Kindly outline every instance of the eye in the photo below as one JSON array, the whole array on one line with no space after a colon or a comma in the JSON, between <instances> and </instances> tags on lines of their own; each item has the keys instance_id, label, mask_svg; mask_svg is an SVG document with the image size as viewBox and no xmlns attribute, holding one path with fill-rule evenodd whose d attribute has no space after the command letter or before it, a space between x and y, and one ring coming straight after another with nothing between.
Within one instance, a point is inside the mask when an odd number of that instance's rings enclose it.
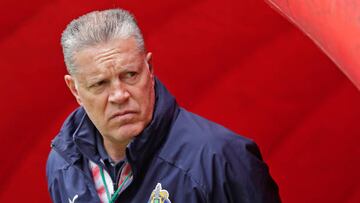
<instances>
[{"instance_id":1,"label":"eye","mask_svg":"<svg viewBox=\"0 0 360 203\"><path fill-rule=\"evenodd\" d=\"M127 77L125 78L132 78L136 76L137 74L137 72L132 71L128 71L130 72L127 72L125 76Z\"/></svg>"},{"instance_id":2,"label":"eye","mask_svg":"<svg viewBox=\"0 0 360 203\"><path fill-rule=\"evenodd\" d=\"M107 82L104 80L100 80L102 81L99 81L91 85L90 87L98 87L102 86Z\"/></svg>"},{"instance_id":3,"label":"eye","mask_svg":"<svg viewBox=\"0 0 360 203\"><path fill-rule=\"evenodd\" d=\"M122 76L123 83L124 82L128 84L134 84L138 81L139 77L138 78L139 74L139 73L135 71L127 71L129 72L125 72Z\"/></svg>"}]
</instances>

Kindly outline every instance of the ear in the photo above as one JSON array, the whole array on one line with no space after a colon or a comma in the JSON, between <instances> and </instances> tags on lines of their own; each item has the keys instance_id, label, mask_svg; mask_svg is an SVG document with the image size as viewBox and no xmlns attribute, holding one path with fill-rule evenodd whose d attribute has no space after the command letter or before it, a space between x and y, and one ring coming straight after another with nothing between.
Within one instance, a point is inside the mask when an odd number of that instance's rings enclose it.
<instances>
[{"instance_id":1,"label":"ear","mask_svg":"<svg viewBox=\"0 0 360 203\"><path fill-rule=\"evenodd\" d=\"M148 52L145 57L145 59L148 65L150 72L153 73L152 60L152 53L150 52Z\"/></svg>"},{"instance_id":2,"label":"ear","mask_svg":"<svg viewBox=\"0 0 360 203\"><path fill-rule=\"evenodd\" d=\"M74 96L76 99L79 105L82 105L82 103L78 93L77 86L76 86L74 78L70 75L65 75L64 78L67 85L71 92Z\"/></svg>"},{"instance_id":3,"label":"ear","mask_svg":"<svg viewBox=\"0 0 360 203\"><path fill-rule=\"evenodd\" d=\"M148 52L145 57L146 62L148 66L150 72L151 82L152 80L152 85L154 88L155 84L154 75L154 71L152 65L152 53L150 52Z\"/></svg>"}]
</instances>

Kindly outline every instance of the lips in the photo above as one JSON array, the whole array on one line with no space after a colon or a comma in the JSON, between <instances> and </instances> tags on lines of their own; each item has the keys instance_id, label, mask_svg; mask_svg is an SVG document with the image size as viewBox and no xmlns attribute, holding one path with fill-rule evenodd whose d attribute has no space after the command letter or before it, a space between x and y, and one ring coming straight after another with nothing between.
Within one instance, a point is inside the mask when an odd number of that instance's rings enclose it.
<instances>
[{"instance_id":1,"label":"lips","mask_svg":"<svg viewBox=\"0 0 360 203\"><path fill-rule=\"evenodd\" d=\"M133 114L137 113L135 111L125 110L127 111L123 111L117 112L111 115L109 119L110 120L117 118L122 117Z\"/></svg>"}]
</instances>

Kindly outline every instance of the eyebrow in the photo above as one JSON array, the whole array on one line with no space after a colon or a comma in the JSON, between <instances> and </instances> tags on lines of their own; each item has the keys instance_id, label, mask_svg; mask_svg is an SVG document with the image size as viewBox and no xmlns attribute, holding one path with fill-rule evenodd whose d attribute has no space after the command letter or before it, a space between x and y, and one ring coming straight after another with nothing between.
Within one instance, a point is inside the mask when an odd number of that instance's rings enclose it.
<instances>
[{"instance_id":1,"label":"eyebrow","mask_svg":"<svg viewBox=\"0 0 360 203\"><path fill-rule=\"evenodd\" d=\"M138 70L139 69L137 65L134 63L130 64L127 64L122 66L116 67L116 72L118 73L122 73L122 72ZM103 80L107 77L102 73L92 73L94 74L85 79L87 83L95 83L99 81Z\"/></svg>"}]
</instances>

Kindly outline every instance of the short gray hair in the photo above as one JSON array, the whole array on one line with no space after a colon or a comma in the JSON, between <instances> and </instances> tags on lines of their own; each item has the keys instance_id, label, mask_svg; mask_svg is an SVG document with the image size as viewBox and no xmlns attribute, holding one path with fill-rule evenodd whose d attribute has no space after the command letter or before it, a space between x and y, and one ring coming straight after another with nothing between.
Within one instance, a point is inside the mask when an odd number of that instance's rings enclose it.
<instances>
[{"instance_id":1,"label":"short gray hair","mask_svg":"<svg viewBox=\"0 0 360 203\"><path fill-rule=\"evenodd\" d=\"M133 36L137 43L138 48L142 51L145 51L145 47L143 37L135 19L131 13L122 9L109 9L111 10L98 11L94 11L86 14L70 22L62 34L61 41L65 63L69 74L75 74L74 54L84 48L108 41L113 39L120 38L126 39Z\"/></svg>"}]
</instances>

